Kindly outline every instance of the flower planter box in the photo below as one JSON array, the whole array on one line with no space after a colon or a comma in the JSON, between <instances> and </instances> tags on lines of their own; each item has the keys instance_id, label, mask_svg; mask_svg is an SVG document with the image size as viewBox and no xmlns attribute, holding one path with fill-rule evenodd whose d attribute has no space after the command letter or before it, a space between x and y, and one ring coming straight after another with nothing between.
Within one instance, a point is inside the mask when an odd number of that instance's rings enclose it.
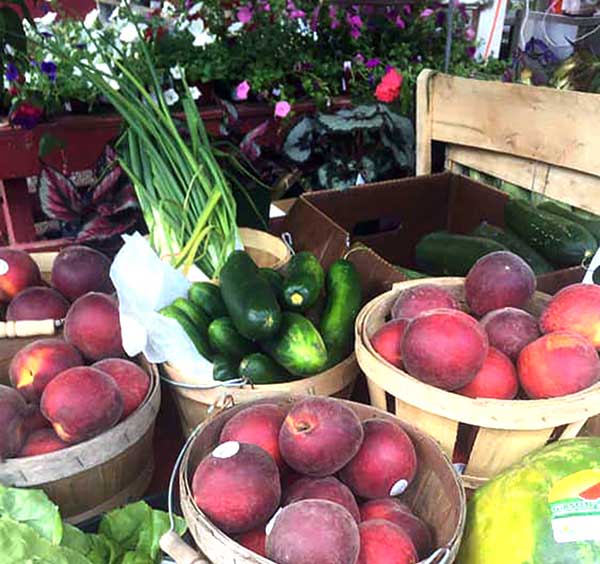
<instances>
[{"instance_id":1,"label":"flower planter box","mask_svg":"<svg viewBox=\"0 0 600 564\"><path fill-rule=\"evenodd\" d=\"M28 189L27 178L39 174L41 167L39 152L40 141L44 135L51 135L61 140L65 149L55 151L47 157L46 162L64 173L71 173L90 169L107 143L115 139L120 133L122 122L118 115L67 116L42 124L32 130L13 129L6 124L0 124L0 196L2 203L0 218L0 230L4 235L6 245L32 251L57 250L69 243L69 239L36 240L35 220L36 194ZM241 104L236 107L239 113L238 129L244 133L273 117L273 107L263 104ZM214 135L219 135L224 112L220 107L201 108L200 113L209 132ZM274 121L263 138L265 145L277 148L282 142L281 134ZM310 101L294 105L293 111L298 115L317 112L317 106ZM341 99L334 102L334 110L349 105L347 100Z\"/></svg>"}]
</instances>

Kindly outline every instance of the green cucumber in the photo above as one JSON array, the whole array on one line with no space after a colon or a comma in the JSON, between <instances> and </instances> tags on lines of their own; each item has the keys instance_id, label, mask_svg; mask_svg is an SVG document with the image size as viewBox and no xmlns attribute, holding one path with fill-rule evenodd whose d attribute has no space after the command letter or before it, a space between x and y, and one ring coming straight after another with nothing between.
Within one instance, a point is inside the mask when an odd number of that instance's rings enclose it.
<instances>
[{"instance_id":1,"label":"green cucumber","mask_svg":"<svg viewBox=\"0 0 600 564\"><path fill-rule=\"evenodd\" d=\"M218 286L209 282L197 282L192 284L188 292L188 296L189 300L202 309L208 316L211 320L227 316L227 310L221 296L221 292Z\"/></svg>"},{"instance_id":2,"label":"green cucumber","mask_svg":"<svg viewBox=\"0 0 600 564\"><path fill-rule=\"evenodd\" d=\"M212 349L218 354L226 357L232 360L241 360L244 356L257 351L256 345L251 341L240 335L230 317L222 317L212 321L208 328L208 338Z\"/></svg>"},{"instance_id":3,"label":"green cucumber","mask_svg":"<svg viewBox=\"0 0 600 564\"><path fill-rule=\"evenodd\" d=\"M394 268L404 275L408 279L418 279L427 278L429 275L414 270L399 266L395 265Z\"/></svg>"},{"instance_id":4,"label":"green cucumber","mask_svg":"<svg viewBox=\"0 0 600 564\"><path fill-rule=\"evenodd\" d=\"M340 259L332 264L327 274L326 284L327 290L327 300L325 310L321 319L319 330L325 344L328 355L327 366L333 366L347 357L353 351L354 337L354 323L361 305L362 296L360 280L357 270L352 263L344 259Z\"/></svg>"},{"instance_id":5,"label":"green cucumber","mask_svg":"<svg viewBox=\"0 0 600 564\"><path fill-rule=\"evenodd\" d=\"M259 352L260 353L253 353L243 358L239 365L238 374L239 377L247 380L253 384L269 384L287 382L295 379L291 374L267 355Z\"/></svg>"},{"instance_id":6,"label":"green cucumber","mask_svg":"<svg viewBox=\"0 0 600 564\"><path fill-rule=\"evenodd\" d=\"M185 298L177 298L171 305L182 311L194 324L198 330L205 334L208 330L208 327L211 321L203 310Z\"/></svg>"},{"instance_id":7,"label":"green cucumber","mask_svg":"<svg viewBox=\"0 0 600 564\"><path fill-rule=\"evenodd\" d=\"M442 276L466 276L473 265L478 259L492 252L509 250L505 246L493 240L483 238L442 232L434 232L425 236L420 240L415 249L417 267L430 274Z\"/></svg>"},{"instance_id":8,"label":"green cucumber","mask_svg":"<svg viewBox=\"0 0 600 564\"><path fill-rule=\"evenodd\" d=\"M213 379L217 381L230 381L239 379L238 372L239 362L235 361L230 358L220 355L216 355L213 359Z\"/></svg>"},{"instance_id":9,"label":"green cucumber","mask_svg":"<svg viewBox=\"0 0 600 564\"><path fill-rule=\"evenodd\" d=\"M509 230L502 229L483 221L472 233L471 235L494 240L499 243L505 245L508 249L522 258L529 264L537 276L554 270L547 260L516 235Z\"/></svg>"},{"instance_id":10,"label":"green cucumber","mask_svg":"<svg viewBox=\"0 0 600 564\"><path fill-rule=\"evenodd\" d=\"M229 314L236 328L241 335L251 340L267 339L276 336L281 323L281 310L274 293L266 279L260 275L260 271L248 254L243 251L234 251L228 258L220 273L220 280L221 294Z\"/></svg>"},{"instance_id":11,"label":"green cucumber","mask_svg":"<svg viewBox=\"0 0 600 564\"><path fill-rule=\"evenodd\" d=\"M176 320L188 336L200 354L205 358L209 360L212 360L213 355L209 345L206 333L202 332L187 315L178 308L172 305L169 305L159 311L160 314L166 317Z\"/></svg>"},{"instance_id":12,"label":"green cucumber","mask_svg":"<svg viewBox=\"0 0 600 564\"><path fill-rule=\"evenodd\" d=\"M280 333L274 338L262 343L264 349L282 366L294 375L311 375L322 371L326 366L328 358L326 346L321 336L311 321L300 314L291 312L283 312Z\"/></svg>"},{"instance_id":13,"label":"green cucumber","mask_svg":"<svg viewBox=\"0 0 600 564\"><path fill-rule=\"evenodd\" d=\"M283 275L279 272L271 268L260 268L260 273L266 278L270 285L278 300L283 304L283 287L284 279Z\"/></svg>"},{"instance_id":14,"label":"green cucumber","mask_svg":"<svg viewBox=\"0 0 600 564\"><path fill-rule=\"evenodd\" d=\"M309 252L304 251L296 254L292 257L289 263L287 273L283 286L283 299L288 308L295 311L304 311L316 303L323 288L325 278L325 274L321 265L315 255Z\"/></svg>"},{"instance_id":15,"label":"green cucumber","mask_svg":"<svg viewBox=\"0 0 600 564\"><path fill-rule=\"evenodd\" d=\"M594 253L597 248L597 243L593 236L585 227L558 215L544 211L524 202L511 200L506 204L504 213L506 225L528 244L543 255L547 260L557 268L561 268L579 265L586 259Z\"/></svg>"},{"instance_id":16,"label":"green cucumber","mask_svg":"<svg viewBox=\"0 0 600 564\"><path fill-rule=\"evenodd\" d=\"M558 215L581 225L587 229L595 238L597 242L600 241L600 218L585 212L572 210L564 205L551 201L547 201L540 203L537 207L541 210Z\"/></svg>"}]
</instances>

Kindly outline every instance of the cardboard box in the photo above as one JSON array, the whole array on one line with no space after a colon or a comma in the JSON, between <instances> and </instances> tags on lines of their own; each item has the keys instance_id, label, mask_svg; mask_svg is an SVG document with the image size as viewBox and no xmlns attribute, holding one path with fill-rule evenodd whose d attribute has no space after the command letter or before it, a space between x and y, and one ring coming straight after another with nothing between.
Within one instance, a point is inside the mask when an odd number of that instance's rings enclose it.
<instances>
[{"instance_id":1,"label":"cardboard box","mask_svg":"<svg viewBox=\"0 0 600 564\"><path fill-rule=\"evenodd\" d=\"M446 172L439 174L416 177L367 185L344 191L322 191L303 195L300 199L326 216L344 230L350 243L362 242L393 265L415 268L415 246L424 235L433 231L444 230L455 233L467 234L484 221L503 227L504 204L509 200L506 194L462 176ZM538 289L552 294L566 285L582 280L584 272L579 266L550 273L538 277Z\"/></svg>"}]
</instances>

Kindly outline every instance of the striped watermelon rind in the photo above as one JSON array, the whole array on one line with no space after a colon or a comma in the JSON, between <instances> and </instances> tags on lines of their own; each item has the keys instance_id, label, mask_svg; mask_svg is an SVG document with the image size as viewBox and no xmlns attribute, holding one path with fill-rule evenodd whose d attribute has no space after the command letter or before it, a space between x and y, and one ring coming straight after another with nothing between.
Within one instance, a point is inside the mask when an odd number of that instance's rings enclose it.
<instances>
[{"instance_id":1,"label":"striped watermelon rind","mask_svg":"<svg viewBox=\"0 0 600 564\"><path fill-rule=\"evenodd\" d=\"M530 454L519 463L506 470L477 491L469 502L465 532L457 560L457 564L596 564L600 562L600 540L594 541L558 543L554 540L548 495L553 485L563 478L585 470L600 470L600 438L578 438L554 443Z\"/></svg>"}]
</instances>

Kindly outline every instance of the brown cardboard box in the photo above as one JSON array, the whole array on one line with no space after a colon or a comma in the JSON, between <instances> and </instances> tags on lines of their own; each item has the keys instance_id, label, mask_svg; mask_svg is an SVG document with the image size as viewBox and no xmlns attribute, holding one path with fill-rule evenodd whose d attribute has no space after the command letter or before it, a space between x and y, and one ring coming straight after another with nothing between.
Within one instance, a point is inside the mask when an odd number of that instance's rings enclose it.
<instances>
[{"instance_id":1,"label":"brown cardboard box","mask_svg":"<svg viewBox=\"0 0 600 564\"><path fill-rule=\"evenodd\" d=\"M504 206L508 198L504 193L459 175L447 173L416 177L367 185L345 191L322 191L303 195L300 200L310 204L337 224L345 231L350 242L362 242L390 263L410 268L415 268L414 248L421 237L428 233L438 230L467 234L484 220L500 227L504 226L503 214ZM579 281L583 278L583 269L576 267L538 276L538 289L552 294L565 285Z\"/></svg>"}]
</instances>

